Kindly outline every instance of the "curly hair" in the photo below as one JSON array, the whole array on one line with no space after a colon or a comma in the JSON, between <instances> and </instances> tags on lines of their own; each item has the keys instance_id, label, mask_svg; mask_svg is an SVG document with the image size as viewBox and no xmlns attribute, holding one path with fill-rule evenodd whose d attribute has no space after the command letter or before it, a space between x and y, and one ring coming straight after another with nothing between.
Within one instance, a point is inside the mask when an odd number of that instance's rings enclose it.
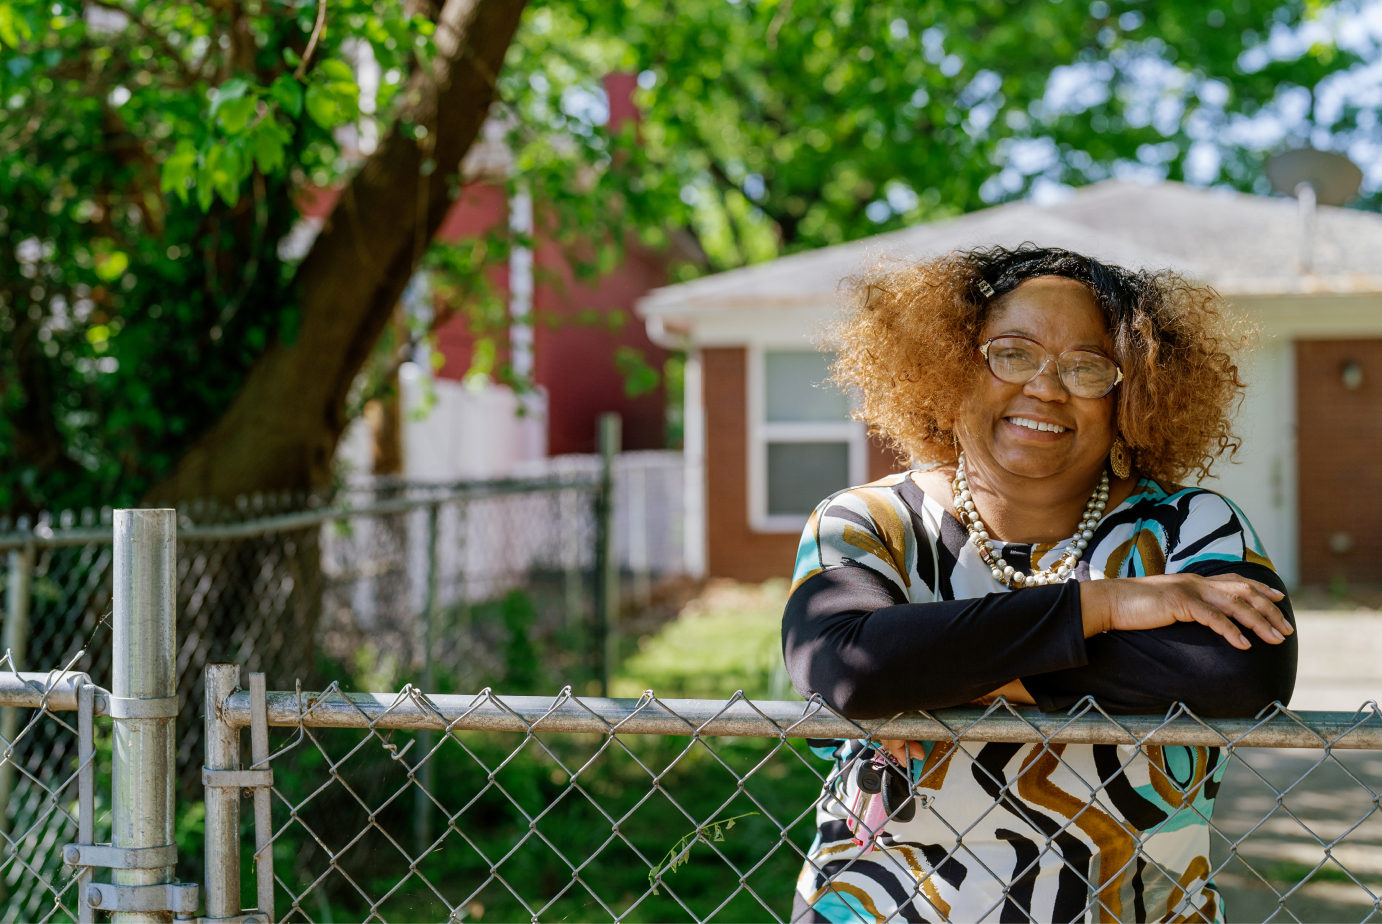
<instances>
[{"instance_id":1,"label":"curly hair","mask_svg":"<svg viewBox=\"0 0 1382 924\"><path fill-rule=\"evenodd\" d=\"M1203 477L1225 451L1231 457L1241 445L1231 421L1246 389L1233 355L1247 343L1248 334L1213 288L1194 284L1172 270L1133 272L1064 250L1025 244L1015 249L996 247L959 251L921 262L883 260L841 284L848 301L845 315L826 335L837 356L831 370L836 381L861 398L857 416L901 454L919 463L955 461L953 425L984 366L976 347L991 305L1028 278L1061 275L1084 284L1094 294L1112 333L1114 357L1126 376L1116 392L1115 423L1143 475L1178 483L1193 473Z\"/></svg>"}]
</instances>

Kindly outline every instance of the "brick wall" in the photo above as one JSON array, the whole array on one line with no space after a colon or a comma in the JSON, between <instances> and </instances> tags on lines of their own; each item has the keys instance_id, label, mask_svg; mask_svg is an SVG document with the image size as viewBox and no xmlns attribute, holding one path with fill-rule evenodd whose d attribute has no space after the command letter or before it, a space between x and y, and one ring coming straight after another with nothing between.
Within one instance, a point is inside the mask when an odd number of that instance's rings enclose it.
<instances>
[{"instance_id":1,"label":"brick wall","mask_svg":"<svg viewBox=\"0 0 1382 924\"><path fill-rule=\"evenodd\" d=\"M1382 583L1382 340L1351 340L1347 341L1301 341L1296 344L1300 555L1301 583L1321 584L1337 579L1360 583ZM1344 385L1344 369L1355 362L1362 373L1361 384L1352 390Z\"/></svg>"},{"instance_id":2,"label":"brick wall","mask_svg":"<svg viewBox=\"0 0 1382 924\"><path fill-rule=\"evenodd\" d=\"M708 348L701 350L706 438L706 473L708 569L710 575L757 582L775 577L790 578L800 537L796 534L754 532L749 525L748 495L747 349L740 347ZM880 446L871 442L868 463L870 480L906 467Z\"/></svg>"}]
</instances>

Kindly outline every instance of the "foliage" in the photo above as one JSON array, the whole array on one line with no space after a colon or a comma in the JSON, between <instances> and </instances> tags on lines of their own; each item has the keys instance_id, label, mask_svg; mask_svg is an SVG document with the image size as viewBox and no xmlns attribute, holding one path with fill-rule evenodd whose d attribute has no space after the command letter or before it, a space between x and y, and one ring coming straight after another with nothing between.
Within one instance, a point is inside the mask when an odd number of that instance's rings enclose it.
<instances>
[{"instance_id":1,"label":"foliage","mask_svg":"<svg viewBox=\"0 0 1382 924\"><path fill-rule=\"evenodd\" d=\"M495 118L515 155L510 185L533 196L543 234L560 245L578 282L615 267L627 245L663 247L690 228L715 270L876 233L998 201L1116 175L1185 178L1262 191L1261 160L1269 147L1308 136L1358 138L1375 120L1361 103L1332 114L1311 104L1323 82L1361 62L1329 34L1292 45L1293 30L1330 22L1335 6L1301 0L1094 0L923 0L685 0L679 4L534 0L501 74ZM198 0L0 0L0 511L135 502L230 405L250 368L273 342L293 343L301 315L292 277L303 247L292 231L306 190L340 183L388 131L419 139L425 128L399 121L409 81L432 57L430 5L334 0L317 31L317 3L215 4ZM522 388L500 359L504 301L485 276L522 237L503 226L480 238L433 250L427 261L480 336L476 370ZM611 120L602 81L609 73L636 73L639 120ZM1304 95L1307 113L1290 138L1235 129ZM660 371L620 356L631 392L645 389ZM419 312L409 342L428 337L447 312ZM383 383L405 349L384 356Z\"/></svg>"},{"instance_id":2,"label":"foliage","mask_svg":"<svg viewBox=\"0 0 1382 924\"><path fill-rule=\"evenodd\" d=\"M229 404L249 368L274 338L293 341L298 315L291 283L293 263L282 246L297 214L295 198L306 182L328 186L348 169L338 130L365 110L387 114L407 70L427 58L431 23L385 3L337 2L310 62L302 59L314 25L315 4L250 7L152 0L95 3L6 0L0 8L0 289L0 509L132 503ZM385 74L373 96L361 101L350 60L371 54Z\"/></svg>"},{"instance_id":3,"label":"foliage","mask_svg":"<svg viewBox=\"0 0 1382 924\"><path fill-rule=\"evenodd\" d=\"M831 0L687 1L670 17L660 3L634 2L582 6L583 32L620 37L624 47L620 68L638 71L643 114L634 188L687 202L698 237L716 266L725 267L851 239L1025 195L1039 183L1081 184L1118 174L1186 178L1191 157L1220 156L1219 174L1197 177L1263 193L1262 149L1214 134L1226 122L1261 110L1290 88L1311 88L1358 60L1326 39L1278 61L1262 47L1267 35L1325 15L1323 5L1277 0L1168 0L1158 3L983 0L968 3ZM1355 125L1357 113L1347 113L1330 131Z\"/></svg>"},{"instance_id":4,"label":"foliage","mask_svg":"<svg viewBox=\"0 0 1382 924\"><path fill-rule=\"evenodd\" d=\"M663 875L674 872L678 867L687 864L690 859L690 851L696 842L703 840L709 842L724 842L728 831L732 830L736 822L744 818L755 816L759 812L747 812L728 818L717 819L699 826L676 843L662 860L650 868L648 875L648 881L654 895L659 894L657 887Z\"/></svg>"}]
</instances>

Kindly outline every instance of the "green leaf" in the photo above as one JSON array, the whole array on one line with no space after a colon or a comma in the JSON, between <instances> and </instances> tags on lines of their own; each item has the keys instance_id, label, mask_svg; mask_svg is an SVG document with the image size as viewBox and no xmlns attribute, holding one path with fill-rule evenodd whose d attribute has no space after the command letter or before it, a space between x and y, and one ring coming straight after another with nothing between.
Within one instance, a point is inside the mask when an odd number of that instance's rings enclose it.
<instances>
[{"instance_id":1,"label":"green leaf","mask_svg":"<svg viewBox=\"0 0 1382 924\"><path fill-rule=\"evenodd\" d=\"M318 84L313 84L306 89L305 102L306 109L311 119L324 129L332 129L342 121L340 110L332 93L326 88Z\"/></svg>"},{"instance_id":2,"label":"green leaf","mask_svg":"<svg viewBox=\"0 0 1382 924\"><path fill-rule=\"evenodd\" d=\"M251 134L249 140L254 162L262 173L271 174L283 167L285 146L291 138L291 133L272 118L266 118L257 125Z\"/></svg>"},{"instance_id":3,"label":"green leaf","mask_svg":"<svg viewBox=\"0 0 1382 924\"><path fill-rule=\"evenodd\" d=\"M328 84L313 83L306 90L305 103L308 114L318 125L328 130L358 117L358 88L352 83L347 86L337 83Z\"/></svg>"},{"instance_id":4,"label":"green leaf","mask_svg":"<svg viewBox=\"0 0 1382 924\"><path fill-rule=\"evenodd\" d=\"M228 134L239 134L245 127L249 119L253 115L258 99L251 95L229 101L220 107L217 116L219 122Z\"/></svg>"},{"instance_id":5,"label":"green leaf","mask_svg":"<svg viewBox=\"0 0 1382 924\"><path fill-rule=\"evenodd\" d=\"M196 167L197 155L196 149L190 141L183 139L178 142L174 150L163 163L161 174L161 190L166 193L172 191L186 204L188 192L188 181L192 176Z\"/></svg>"},{"instance_id":6,"label":"green leaf","mask_svg":"<svg viewBox=\"0 0 1382 924\"><path fill-rule=\"evenodd\" d=\"M250 89L250 85L245 79L236 77L226 81L218 87L210 108L210 116L215 117L220 109L229 103L240 100L246 96Z\"/></svg>"},{"instance_id":7,"label":"green leaf","mask_svg":"<svg viewBox=\"0 0 1382 924\"><path fill-rule=\"evenodd\" d=\"M269 90L270 97L275 101L290 115L294 118L300 117L303 106L303 87L291 74L284 73L275 80Z\"/></svg>"},{"instance_id":8,"label":"green leaf","mask_svg":"<svg viewBox=\"0 0 1382 924\"><path fill-rule=\"evenodd\" d=\"M359 90L351 70L345 63L335 59L329 59L322 62L312 74L312 80L306 91L305 103L309 116L321 127L328 129L357 118L359 114Z\"/></svg>"},{"instance_id":9,"label":"green leaf","mask_svg":"<svg viewBox=\"0 0 1382 924\"><path fill-rule=\"evenodd\" d=\"M216 178L220 175L221 163L224 153L224 146L219 144L212 144L203 154L202 160L195 180L198 204L203 212L208 211L213 203L216 190Z\"/></svg>"},{"instance_id":10,"label":"green leaf","mask_svg":"<svg viewBox=\"0 0 1382 924\"><path fill-rule=\"evenodd\" d=\"M227 205L233 205L238 201L241 180L247 175L252 167L252 160L247 156L242 142L230 142L223 147L220 158L211 174L211 179L216 191Z\"/></svg>"},{"instance_id":11,"label":"green leaf","mask_svg":"<svg viewBox=\"0 0 1382 924\"><path fill-rule=\"evenodd\" d=\"M354 85L355 77L349 66L339 59L327 59L320 62L313 75L314 80L324 78L329 82L336 83L346 83Z\"/></svg>"}]
</instances>

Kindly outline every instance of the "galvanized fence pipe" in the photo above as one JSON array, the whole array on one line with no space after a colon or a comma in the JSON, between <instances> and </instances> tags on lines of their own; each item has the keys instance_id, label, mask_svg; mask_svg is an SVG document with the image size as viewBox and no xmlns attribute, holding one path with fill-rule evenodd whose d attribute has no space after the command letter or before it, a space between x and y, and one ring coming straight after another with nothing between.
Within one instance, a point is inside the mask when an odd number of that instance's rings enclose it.
<instances>
[{"instance_id":1,"label":"galvanized fence pipe","mask_svg":"<svg viewBox=\"0 0 1382 924\"><path fill-rule=\"evenodd\" d=\"M78 841L83 844L92 844L95 838L95 753L93 719L95 711L96 687L89 683L82 683L78 689L77 699L78 721ZM92 903L87 900L87 893L94 880L94 869L88 866L79 869L77 879L78 924L94 924L95 915Z\"/></svg>"},{"instance_id":2,"label":"galvanized fence pipe","mask_svg":"<svg viewBox=\"0 0 1382 924\"><path fill-rule=\"evenodd\" d=\"M113 675L109 711L114 721L112 780L112 847L149 851L148 857L161 847L174 855L174 735L177 710L175 609L177 600L176 511L171 509L115 511L114 529ZM149 910L115 911L112 919L118 923L170 921L173 889L146 889L173 881L174 868L171 859L166 866L112 870L112 885L138 888L127 891L111 890L103 905L160 906Z\"/></svg>"},{"instance_id":3,"label":"galvanized fence pipe","mask_svg":"<svg viewBox=\"0 0 1382 924\"><path fill-rule=\"evenodd\" d=\"M10 666L17 671L24 666L29 628L31 589L34 566L34 546L9 550L3 647L10 652ZM18 729L19 712L13 707L0 708L0 735L8 752L0 763L0 837L7 839L10 832L10 797L13 790L15 769L12 757L12 750Z\"/></svg>"},{"instance_id":4,"label":"galvanized fence pipe","mask_svg":"<svg viewBox=\"0 0 1382 924\"><path fill-rule=\"evenodd\" d=\"M1382 714L1366 713L1273 711L1267 718L1202 719L1188 714L1109 716L1095 709L1076 716L961 707L878 720L853 720L841 717L819 703L732 700L630 699L478 695L425 695L410 690L401 694L268 692L265 702L269 726L329 728L572 733L671 736L779 737L833 739L871 735L880 739L937 740L1022 743L1220 746L1279 748L1382 749ZM250 725L252 712L249 694L238 692L227 698L223 707L224 720L241 728Z\"/></svg>"},{"instance_id":5,"label":"galvanized fence pipe","mask_svg":"<svg viewBox=\"0 0 1382 924\"><path fill-rule=\"evenodd\" d=\"M598 479L579 474L559 479L498 479L483 481L417 486L418 496L394 498L356 507L345 505L318 508L300 512L253 518L243 522L187 526L179 531L181 540L203 542L240 540L300 530L336 521L404 513L436 504L510 495L554 492L573 487L598 487ZM53 529L50 525L40 524L32 529L25 526L13 531L0 532L0 552L27 548L58 548L89 545L109 545L113 541L111 529L106 527L78 527Z\"/></svg>"},{"instance_id":6,"label":"galvanized fence pipe","mask_svg":"<svg viewBox=\"0 0 1382 924\"><path fill-rule=\"evenodd\" d=\"M618 560L614 532L614 462L620 451L622 438L620 416L614 412L600 415L598 434L601 464L597 513L595 600L597 625L597 647L600 663L601 695L607 695L616 666L618 643L618 621L620 601Z\"/></svg>"},{"instance_id":7,"label":"galvanized fence pipe","mask_svg":"<svg viewBox=\"0 0 1382 924\"><path fill-rule=\"evenodd\" d=\"M240 729L222 718L222 705L239 687L239 664L208 664L205 673L205 719L203 779L205 786L205 873L204 892L206 916L213 919L234 917L240 913L240 877L239 820L240 788L233 775L240 770Z\"/></svg>"},{"instance_id":8,"label":"galvanized fence pipe","mask_svg":"<svg viewBox=\"0 0 1382 924\"><path fill-rule=\"evenodd\" d=\"M264 673L250 673L250 688L251 704L254 715L250 726L251 734L252 771L265 777L254 789L253 797L256 840L255 864L257 883L257 910L270 922L276 920L274 909L274 885L273 830L271 818L271 793L272 771L269 767L270 754L267 722L265 721L266 685Z\"/></svg>"}]
</instances>

